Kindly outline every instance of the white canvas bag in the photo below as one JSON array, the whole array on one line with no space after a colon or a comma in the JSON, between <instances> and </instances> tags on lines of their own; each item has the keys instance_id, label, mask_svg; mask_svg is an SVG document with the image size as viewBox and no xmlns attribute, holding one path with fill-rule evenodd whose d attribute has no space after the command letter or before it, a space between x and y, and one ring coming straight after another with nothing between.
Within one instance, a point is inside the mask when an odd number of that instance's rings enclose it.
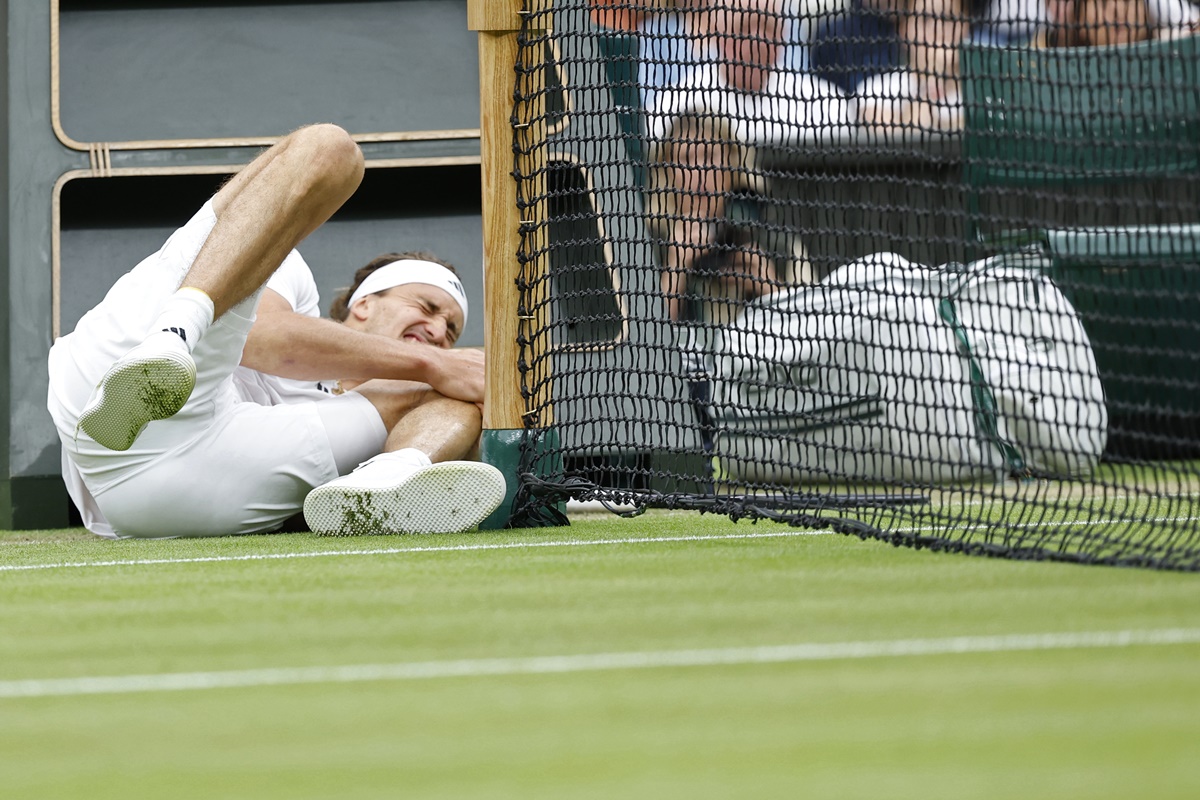
<instances>
[{"instance_id":1,"label":"white canvas bag","mask_svg":"<svg viewBox=\"0 0 1200 800\"><path fill-rule=\"evenodd\" d=\"M713 374L713 413L717 427L716 452L722 474L736 480L781 483L852 480L947 482L1032 473L1063 477L1087 472L1095 466L1106 443L1107 416L1102 388L1088 338L1071 304L1043 272L1044 262L1036 253L1009 255L961 266L932 269L914 265L894 253L873 255L840 268L819 284L760 298L726 328L717 343Z\"/></svg>"}]
</instances>

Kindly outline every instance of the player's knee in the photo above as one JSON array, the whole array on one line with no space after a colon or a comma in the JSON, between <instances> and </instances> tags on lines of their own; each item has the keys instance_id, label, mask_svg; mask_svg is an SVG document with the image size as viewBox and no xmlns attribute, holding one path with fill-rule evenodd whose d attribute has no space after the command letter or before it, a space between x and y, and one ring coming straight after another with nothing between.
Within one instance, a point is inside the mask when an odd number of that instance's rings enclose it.
<instances>
[{"instance_id":1,"label":"player's knee","mask_svg":"<svg viewBox=\"0 0 1200 800\"><path fill-rule=\"evenodd\" d=\"M361 150L349 133L339 126L327 122L308 126L296 132L296 142L302 150L309 173L318 184L329 184L328 189L341 190L346 186L355 189L361 179L364 167L364 159Z\"/></svg>"}]
</instances>

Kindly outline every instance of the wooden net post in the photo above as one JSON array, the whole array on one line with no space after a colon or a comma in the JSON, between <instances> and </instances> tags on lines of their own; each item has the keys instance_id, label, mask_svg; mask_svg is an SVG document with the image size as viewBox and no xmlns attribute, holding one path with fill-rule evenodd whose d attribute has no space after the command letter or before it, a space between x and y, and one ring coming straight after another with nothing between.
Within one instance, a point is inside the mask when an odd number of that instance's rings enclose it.
<instances>
[{"instance_id":1,"label":"wooden net post","mask_svg":"<svg viewBox=\"0 0 1200 800\"><path fill-rule=\"evenodd\" d=\"M508 483L508 495L498 510L479 527L502 528L510 521L522 448L530 438L518 364L522 353L518 341L523 323L538 322L522 314L518 280L521 271L517 256L522 246L522 222L542 222L535 211L527 209L522 220L514 168L522 175L544 176L544 146L524 148L525 154L515 159L513 115L523 0L468 0L468 28L478 32L480 81L482 209L486 368L486 398L481 446L481 459L501 469ZM540 89L530 86L527 76L520 88L534 100L521 105L524 109L517 133L524 142L544 142L545 130ZM531 423L538 427L552 423L545 413ZM531 250L541 254L545 249L539 245ZM529 76L540 76L543 70L533 70ZM534 274L541 275L541 265L535 265ZM545 195L534 187L533 196Z\"/></svg>"}]
</instances>

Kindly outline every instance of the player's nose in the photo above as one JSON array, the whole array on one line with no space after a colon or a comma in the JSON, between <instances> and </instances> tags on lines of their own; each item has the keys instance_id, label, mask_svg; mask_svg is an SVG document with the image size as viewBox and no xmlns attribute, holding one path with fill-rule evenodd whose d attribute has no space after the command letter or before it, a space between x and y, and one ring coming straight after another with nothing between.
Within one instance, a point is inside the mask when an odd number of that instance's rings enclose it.
<instances>
[{"instance_id":1,"label":"player's nose","mask_svg":"<svg viewBox=\"0 0 1200 800\"><path fill-rule=\"evenodd\" d=\"M447 342L448 327L446 321L439 317L434 317L427 320L425 326L427 333L429 342L438 346L444 347Z\"/></svg>"}]
</instances>

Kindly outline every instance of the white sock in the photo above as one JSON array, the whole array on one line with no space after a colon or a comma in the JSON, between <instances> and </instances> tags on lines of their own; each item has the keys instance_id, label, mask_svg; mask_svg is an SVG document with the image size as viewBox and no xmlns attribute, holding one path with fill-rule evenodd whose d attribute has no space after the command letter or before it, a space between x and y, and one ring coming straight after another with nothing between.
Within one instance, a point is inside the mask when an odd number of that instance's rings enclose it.
<instances>
[{"instance_id":1,"label":"white sock","mask_svg":"<svg viewBox=\"0 0 1200 800\"><path fill-rule=\"evenodd\" d=\"M184 286L167 300L150 330L152 334L162 331L169 331L179 336L190 350L194 349L214 320L214 304L210 297L201 290Z\"/></svg>"},{"instance_id":2,"label":"white sock","mask_svg":"<svg viewBox=\"0 0 1200 800\"><path fill-rule=\"evenodd\" d=\"M403 448L390 453L389 457L416 467L426 467L432 464L431 460L427 454L415 448Z\"/></svg>"}]
</instances>

